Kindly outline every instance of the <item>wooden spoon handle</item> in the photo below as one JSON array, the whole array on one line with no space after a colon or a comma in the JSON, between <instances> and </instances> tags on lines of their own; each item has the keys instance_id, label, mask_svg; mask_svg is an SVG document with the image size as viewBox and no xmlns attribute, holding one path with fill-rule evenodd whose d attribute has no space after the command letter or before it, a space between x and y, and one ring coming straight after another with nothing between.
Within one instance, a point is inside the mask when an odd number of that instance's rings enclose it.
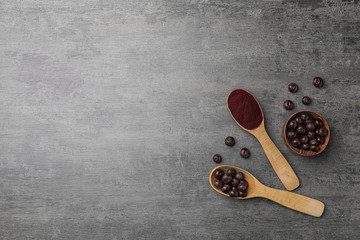
<instances>
[{"instance_id":1,"label":"wooden spoon handle","mask_svg":"<svg viewBox=\"0 0 360 240\"><path fill-rule=\"evenodd\" d=\"M265 186L263 193L262 192L261 197L267 198L284 206L292 209L312 216L319 217L321 216L324 210L325 206L323 202L302 195L282 190L272 188Z\"/></svg>"},{"instance_id":2,"label":"wooden spoon handle","mask_svg":"<svg viewBox=\"0 0 360 240\"><path fill-rule=\"evenodd\" d=\"M255 135L258 140L262 146L267 157L276 173L286 189L290 191L296 189L300 184L299 180L290 165L268 135L264 127L262 131Z\"/></svg>"}]
</instances>

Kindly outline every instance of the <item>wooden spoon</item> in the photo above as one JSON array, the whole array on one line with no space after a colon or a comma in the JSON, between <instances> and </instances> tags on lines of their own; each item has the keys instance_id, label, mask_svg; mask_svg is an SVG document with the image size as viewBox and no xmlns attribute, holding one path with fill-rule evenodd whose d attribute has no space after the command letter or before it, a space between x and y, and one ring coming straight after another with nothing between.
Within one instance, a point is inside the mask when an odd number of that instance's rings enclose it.
<instances>
[{"instance_id":1,"label":"wooden spoon","mask_svg":"<svg viewBox=\"0 0 360 240\"><path fill-rule=\"evenodd\" d=\"M227 165L223 165L217 167L212 170L209 176L210 185L219 193L229 197L229 195L224 193L219 189L215 187L213 183L215 179L213 172L218 169L222 169L225 173L228 168L234 168L238 172L242 172L246 181L248 182L247 195L246 197L235 197L238 199L247 199L256 197L260 197L269 199L291 209L313 216L317 217L321 216L323 212L325 207L324 203L314 199L298 194L287 191L275 189L264 185L257 180L252 174L247 171L237 167Z\"/></svg>"},{"instance_id":2,"label":"wooden spoon","mask_svg":"<svg viewBox=\"0 0 360 240\"><path fill-rule=\"evenodd\" d=\"M290 165L267 134L264 124L264 118L262 110L259 104L253 95L249 92L243 89L235 89L230 92L227 98L227 102L229 111L231 115L238 125L246 131L250 133L256 137L262 146L267 157L276 173L286 189L290 191L296 189L300 184L299 180ZM231 108L229 105L229 99L233 93L237 94L236 93L240 91L246 93L248 98L253 98L253 103L258 104L259 110L259 114L261 114L262 120L256 128L249 129L241 125L234 116ZM246 107L241 101L238 106Z\"/></svg>"}]
</instances>

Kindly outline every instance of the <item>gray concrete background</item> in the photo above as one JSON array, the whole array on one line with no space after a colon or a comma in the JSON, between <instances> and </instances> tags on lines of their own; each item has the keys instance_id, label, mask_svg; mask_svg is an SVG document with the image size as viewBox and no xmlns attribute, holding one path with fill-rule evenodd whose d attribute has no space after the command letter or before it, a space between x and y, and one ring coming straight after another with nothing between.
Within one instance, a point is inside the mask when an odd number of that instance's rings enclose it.
<instances>
[{"instance_id":1,"label":"gray concrete background","mask_svg":"<svg viewBox=\"0 0 360 240\"><path fill-rule=\"evenodd\" d=\"M360 4L355 1L133 1L90 1L0 0L0 239L355 239L359 239L360 211L359 115L360 67ZM225 98L231 89L239 87L250 90L258 99L263 109L269 134L297 173L302 185L295 192L323 201L327 207L321 218L315 218L290 210L265 199L240 201L222 196L211 189L208 183L208 173L217 165L211 161L214 153L221 153L225 163L247 169L268 186L284 189L256 139L238 127L228 114ZM331 127L331 140L327 150L318 156L310 158L296 156L287 149L281 140L281 128L284 121L292 112L302 109L311 109L323 115ZM317 89L312 86L312 78L319 75L325 79L325 88ZM294 111L285 111L281 105L285 99L292 99L296 105ZM248 147L253 155L245 161L239 157L240 147ZM232 149L222 143L227 135L235 136L237 143ZM296 95L286 91L289 82L299 83L300 90ZM299 102L304 95L310 96L314 103L307 108Z\"/></svg>"}]
</instances>

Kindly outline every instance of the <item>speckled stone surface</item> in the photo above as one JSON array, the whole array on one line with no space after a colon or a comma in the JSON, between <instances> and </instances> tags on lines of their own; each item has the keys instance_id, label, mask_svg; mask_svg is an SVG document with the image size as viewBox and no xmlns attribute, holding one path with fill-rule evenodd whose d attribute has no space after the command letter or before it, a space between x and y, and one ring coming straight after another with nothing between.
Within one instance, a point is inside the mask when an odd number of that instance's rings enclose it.
<instances>
[{"instance_id":1,"label":"speckled stone surface","mask_svg":"<svg viewBox=\"0 0 360 240\"><path fill-rule=\"evenodd\" d=\"M76 1L16 0L1 0L0 5L0 239L285 239L360 239L360 209L359 106L360 78L360 3L353 1L209 1L138 1L80 0ZM324 201L326 208L322 218L314 218L291 210L265 199L236 200L222 196L211 189L208 182L208 174L216 165L212 160L213 153L221 153L224 164L239 166L251 172L262 182L272 187L284 189L256 139L238 127L229 115L226 105L226 96L234 88L246 88L255 95L263 109L268 133L290 163L301 181L301 185L295 192ZM331 138L328 148L318 156L309 158L294 155L285 146L281 138L282 123L292 113L304 109L316 110L327 120L331 128ZM320 90L311 85L314 76L323 76L326 85ZM296 104L293 111L284 111L281 103L289 98ZM233 148L225 146L224 140L227 135L235 136L237 143ZM298 82L300 92L293 94L286 89L289 82ZM243 146L250 149L252 157L243 160L238 153ZM305 94L314 100L310 106L302 106L301 99Z\"/></svg>"}]
</instances>

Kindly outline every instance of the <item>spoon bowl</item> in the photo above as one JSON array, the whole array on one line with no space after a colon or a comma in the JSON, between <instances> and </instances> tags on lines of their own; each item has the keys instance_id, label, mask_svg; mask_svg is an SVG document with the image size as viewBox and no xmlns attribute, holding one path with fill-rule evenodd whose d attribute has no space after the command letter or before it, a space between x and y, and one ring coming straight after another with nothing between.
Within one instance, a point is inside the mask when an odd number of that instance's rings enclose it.
<instances>
[{"instance_id":1,"label":"spoon bowl","mask_svg":"<svg viewBox=\"0 0 360 240\"><path fill-rule=\"evenodd\" d=\"M322 215L325 208L325 205L321 202L317 200L298 194L282 190L271 188L264 185L259 181L249 172L245 170L238 167L227 165L223 165L217 167L212 170L209 176L209 181L212 188L216 191L221 194L229 197L229 195L223 192L219 189L215 187L213 183L215 179L214 175L214 171L218 169L222 169L225 173L228 168L234 168L238 172L242 172L244 175L244 179L248 182L247 195L246 197L233 197L239 199L248 199L256 197L260 197L269 199L291 209L313 216L318 217Z\"/></svg>"},{"instance_id":2,"label":"spoon bowl","mask_svg":"<svg viewBox=\"0 0 360 240\"><path fill-rule=\"evenodd\" d=\"M300 184L299 180L290 165L268 135L265 129L263 112L256 98L248 91L244 89L239 88L231 91L227 98L227 103L230 114L238 125L243 129L256 137L262 146L267 157L275 172L287 190L295 190ZM240 95L243 99L237 98ZM251 106L246 106L249 102ZM252 117L251 115L256 115Z\"/></svg>"},{"instance_id":3,"label":"spoon bowl","mask_svg":"<svg viewBox=\"0 0 360 240\"><path fill-rule=\"evenodd\" d=\"M219 189L215 187L213 183L215 179L214 175L214 171L218 169L222 169L225 173L228 168L234 168L237 172L241 172L244 174L244 178L248 183L248 187L246 191L247 195L246 197L235 197L238 199L247 199L251 198L258 197L257 192L256 190L262 187L261 185L262 185L252 174L245 170L237 167L227 165L224 165L217 167L212 170L209 176L209 181L214 190L223 195L228 196L230 196L228 194L224 193Z\"/></svg>"}]
</instances>

